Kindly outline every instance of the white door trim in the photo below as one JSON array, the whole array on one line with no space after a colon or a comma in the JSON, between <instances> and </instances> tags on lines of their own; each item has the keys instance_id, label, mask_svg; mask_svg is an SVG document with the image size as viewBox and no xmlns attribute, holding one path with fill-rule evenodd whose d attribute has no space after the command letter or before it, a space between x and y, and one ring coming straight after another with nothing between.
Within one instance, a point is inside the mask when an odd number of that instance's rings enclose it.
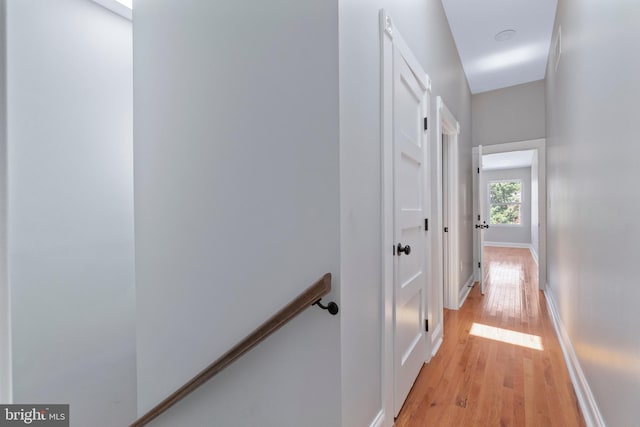
<instances>
[{"instance_id":1,"label":"white door trim","mask_svg":"<svg viewBox=\"0 0 640 427\"><path fill-rule=\"evenodd\" d=\"M393 251L394 243L393 156L393 52L395 48L401 52L412 71L422 69L401 36L390 17L381 9L379 14L381 37L381 90L382 94L381 111L381 174L382 252L381 256L382 298L383 303L381 308L383 322L381 326L382 340L382 362L381 366L382 382L382 408L372 423L377 427L390 427L394 425L393 364L394 341L393 336L393 306L394 264ZM427 74L415 75L422 89L426 89L427 96L431 89L431 80ZM427 133L426 152L425 156L429 157L429 137ZM427 253L431 253L430 239L427 236ZM428 295L429 282L423 294ZM425 192L429 189L427 178Z\"/></svg>"},{"instance_id":2,"label":"white door trim","mask_svg":"<svg viewBox=\"0 0 640 427\"><path fill-rule=\"evenodd\" d=\"M537 150L538 162L538 195L539 239L538 258L539 288L544 291L546 284L547 271L546 258L546 231L547 227L546 218L547 203L546 190L546 139L540 139L520 141L490 145L483 145L483 154L489 154L527 150ZM472 147L473 154L478 152L478 147Z\"/></svg>"},{"instance_id":3,"label":"white door trim","mask_svg":"<svg viewBox=\"0 0 640 427\"><path fill-rule=\"evenodd\" d=\"M436 245L438 249L437 282L440 289L444 287L443 261L444 255L442 251L443 245L443 235L444 219L442 214L444 199L442 191L443 182L442 175L443 168L442 161L443 150L448 150L448 164L449 198L449 233L448 258L449 284L448 289L444 289L444 301L443 292L437 291L440 300L438 307L440 314L439 318L442 319L443 308L458 310L459 292L460 283L459 276L459 229L460 225L459 216L458 153L458 138L460 131L460 125L443 101L442 97L437 96L437 104L436 133L437 137L436 148L436 182L437 202ZM447 142L443 147L442 134L447 135Z\"/></svg>"}]
</instances>

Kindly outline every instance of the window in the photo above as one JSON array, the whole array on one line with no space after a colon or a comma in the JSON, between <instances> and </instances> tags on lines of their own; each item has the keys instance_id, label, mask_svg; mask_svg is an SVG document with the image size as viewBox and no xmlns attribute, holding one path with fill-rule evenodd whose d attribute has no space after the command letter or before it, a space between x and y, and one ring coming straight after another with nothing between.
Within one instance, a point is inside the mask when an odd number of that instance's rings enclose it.
<instances>
[{"instance_id":1,"label":"window","mask_svg":"<svg viewBox=\"0 0 640 427\"><path fill-rule=\"evenodd\" d=\"M522 184L521 180L502 180L500 181L491 181L488 183L490 223L492 225L521 225L522 189Z\"/></svg>"}]
</instances>

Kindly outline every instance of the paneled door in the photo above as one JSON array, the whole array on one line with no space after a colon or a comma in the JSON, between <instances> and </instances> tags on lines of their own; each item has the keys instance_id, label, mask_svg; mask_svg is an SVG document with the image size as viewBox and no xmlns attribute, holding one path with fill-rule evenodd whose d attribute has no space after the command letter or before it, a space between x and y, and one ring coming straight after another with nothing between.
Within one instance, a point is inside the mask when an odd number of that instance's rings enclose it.
<instances>
[{"instance_id":1,"label":"paneled door","mask_svg":"<svg viewBox=\"0 0 640 427\"><path fill-rule=\"evenodd\" d=\"M416 76L426 76L424 72L409 65L418 63L412 58L406 58L412 53L394 47L393 60L393 146L394 241L394 411L397 416L425 360L425 295L427 277L426 266L427 233L425 221L426 175L425 153L427 137L426 126L427 90L423 82Z\"/></svg>"}]
</instances>

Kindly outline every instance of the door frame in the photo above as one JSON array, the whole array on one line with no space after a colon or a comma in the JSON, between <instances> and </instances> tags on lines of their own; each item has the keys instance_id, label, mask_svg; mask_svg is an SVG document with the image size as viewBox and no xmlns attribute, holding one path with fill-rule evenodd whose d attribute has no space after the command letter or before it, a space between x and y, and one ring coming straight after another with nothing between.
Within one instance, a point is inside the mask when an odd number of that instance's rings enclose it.
<instances>
[{"instance_id":1,"label":"door frame","mask_svg":"<svg viewBox=\"0 0 640 427\"><path fill-rule=\"evenodd\" d=\"M538 161L538 219L539 223L538 242L538 269L539 289L543 290L546 288L547 266L546 247L547 249L546 234L547 227L546 218L547 203L546 190L546 139L542 139L528 140L482 146L482 154L490 154L528 150L536 150ZM477 167L476 159L478 152L478 146L472 148L474 167ZM477 261L474 250L474 267Z\"/></svg>"},{"instance_id":2,"label":"door frame","mask_svg":"<svg viewBox=\"0 0 640 427\"><path fill-rule=\"evenodd\" d=\"M459 208L459 162L458 155L459 151L458 142L460 130L459 123L447 107L442 98L438 95L437 102L436 136L438 140L436 144L436 178L437 206L436 210L437 220L436 236L437 258L438 308L441 320L443 315L443 308L457 310L459 306L459 288L460 284L459 263L459 237L460 233ZM448 202L449 243L448 248L448 285L445 289L444 279L443 226L444 228L443 207L445 202ZM444 150L447 154L447 177L449 194L444 198L443 191L443 166L442 162ZM442 135L447 135L446 142L442 140ZM436 327L443 328L442 321ZM440 335L444 335L442 330Z\"/></svg>"},{"instance_id":3,"label":"door frame","mask_svg":"<svg viewBox=\"0 0 640 427\"><path fill-rule=\"evenodd\" d=\"M389 16L382 8L379 14L381 38L381 146L381 218L382 234L381 249L382 305L381 309L382 319L381 377L382 381L382 408L371 424L372 427L391 427L394 423L394 376L394 265L393 249L394 245L394 205L393 172L393 53L395 49L400 50L412 71L423 69L411 52ZM431 78L425 73L415 76L425 90L425 117L429 117L429 105L431 90ZM424 174L425 212L431 212L429 171ZM427 274L425 287L422 318L426 318L430 309L428 302L431 277ZM426 243L426 269L430 268L429 260L432 252L432 244L428 231L425 235ZM425 134L425 167L430 167L430 139L429 132ZM428 331L425 340L427 358L430 357Z\"/></svg>"}]
</instances>

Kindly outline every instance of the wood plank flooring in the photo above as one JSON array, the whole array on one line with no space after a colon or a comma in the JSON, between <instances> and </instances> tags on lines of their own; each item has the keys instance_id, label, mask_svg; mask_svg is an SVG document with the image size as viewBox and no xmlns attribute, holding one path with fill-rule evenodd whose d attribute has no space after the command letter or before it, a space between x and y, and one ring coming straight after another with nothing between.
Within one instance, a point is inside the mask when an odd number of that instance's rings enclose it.
<instances>
[{"instance_id":1,"label":"wood plank flooring","mask_svg":"<svg viewBox=\"0 0 640 427\"><path fill-rule=\"evenodd\" d=\"M542 292L538 290L537 267L528 249L485 247L485 296L481 295L479 285L475 285L462 308L457 311L445 310L444 318L445 338L439 352L421 371L396 421L396 427L433 426L437 427L456 426L551 426L568 427L585 425Z\"/></svg>"}]
</instances>

